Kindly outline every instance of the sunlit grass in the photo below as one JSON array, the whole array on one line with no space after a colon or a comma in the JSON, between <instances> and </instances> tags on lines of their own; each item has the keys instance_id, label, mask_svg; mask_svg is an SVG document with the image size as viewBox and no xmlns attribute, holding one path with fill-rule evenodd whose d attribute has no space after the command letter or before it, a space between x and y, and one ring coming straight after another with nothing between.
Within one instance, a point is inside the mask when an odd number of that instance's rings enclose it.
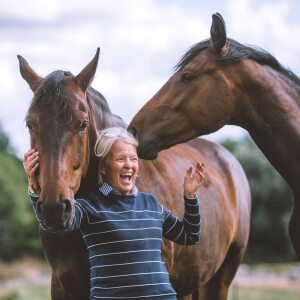
<instances>
[{"instance_id":1,"label":"sunlit grass","mask_svg":"<svg viewBox=\"0 0 300 300\"><path fill-rule=\"evenodd\" d=\"M300 298L300 290L299 292L286 290L277 289L273 289L249 288L241 287L237 290L231 290L229 300L299 300Z\"/></svg>"},{"instance_id":2,"label":"sunlit grass","mask_svg":"<svg viewBox=\"0 0 300 300\"><path fill-rule=\"evenodd\" d=\"M4 292L2 290L0 293L0 300L49 300L51 299L50 294L50 287L45 287L41 286L43 287L30 287L18 289L17 291L8 290Z\"/></svg>"},{"instance_id":3,"label":"sunlit grass","mask_svg":"<svg viewBox=\"0 0 300 300\"><path fill-rule=\"evenodd\" d=\"M248 265L242 265L230 289L228 300L300 300L300 267L298 263L291 263L289 264L265 264L246 266ZM10 264L0 264L0 300L51 300L50 293L50 270L48 265L44 262L27 259Z\"/></svg>"}]
</instances>

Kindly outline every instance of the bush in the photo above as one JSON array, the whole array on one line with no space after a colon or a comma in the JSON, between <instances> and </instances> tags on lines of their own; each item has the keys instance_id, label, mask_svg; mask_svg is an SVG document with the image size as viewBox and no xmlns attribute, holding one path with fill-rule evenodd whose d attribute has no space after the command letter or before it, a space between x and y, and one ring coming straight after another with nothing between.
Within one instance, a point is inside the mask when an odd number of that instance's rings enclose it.
<instances>
[{"instance_id":1,"label":"bush","mask_svg":"<svg viewBox=\"0 0 300 300\"><path fill-rule=\"evenodd\" d=\"M287 184L279 174L272 166L250 138L246 138L239 141L226 141L222 144L235 155L243 167L248 178L250 185L252 197L252 213L250 238L245 259L249 262L266 262L289 261L296 260L288 234L288 224L292 203L293 196L291 190Z\"/></svg>"},{"instance_id":2,"label":"bush","mask_svg":"<svg viewBox=\"0 0 300 300\"><path fill-rule=\"evenodd\" d=\"M1 245L0 250L0 259L4 260L13 259L29 252L39 253L41 252L40 243L38 237L38 226L28 198L27 189L27 180L22 166L22 162L13 154L9 144L8 138L0 130L0 217L0 241Z\"/></svg>"}]
</instances>

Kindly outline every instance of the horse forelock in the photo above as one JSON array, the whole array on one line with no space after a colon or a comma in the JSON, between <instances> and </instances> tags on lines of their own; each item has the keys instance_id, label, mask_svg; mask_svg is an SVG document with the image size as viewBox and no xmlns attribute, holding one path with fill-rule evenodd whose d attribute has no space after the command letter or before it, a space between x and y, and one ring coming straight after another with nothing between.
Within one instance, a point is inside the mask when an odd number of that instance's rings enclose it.
<instances>
[{"instance_id":1,"label":"horse forelock","mask_svg":"<svg viewBox=\"0 0 300 300\"><path fill-rule=\"evenodd\" d=\"M32 109L36 110L40 113L47 113L48 107L54 105L58 108L57 110L59 116L63 115L66 123L70 122L72 119L72 108L69 104L64 90L64 80L65 78L73 76L71 72L68 72L59 70L51 73L43 79L41 84L36 91L33 99L29 108L28 113ZM58 115L49 115L47 119L57 118Z\"/></svg>"},{"instance_id":2,"label":"horse forelock","mask_svg":"<svg viewBox=\"0 0 300 300\"><path fill-rule=\"evenodd\" d=\"M283 67L274 56L259 47L251 45L244 45L232 39L227 38L228 49L225 55L221 56L218 61L225 64L237 63L242 61L248 59L252 60L262 65L266 65L272 68L280 73L296 84L299 89L300 81L299 77L290 70ZM192 59L202 51L206 49L210 46L210 39L206 39L192 46L188 50L181 58L174 68L175 72L180 70L186 66Z\"/></svg>"}]
</instances>

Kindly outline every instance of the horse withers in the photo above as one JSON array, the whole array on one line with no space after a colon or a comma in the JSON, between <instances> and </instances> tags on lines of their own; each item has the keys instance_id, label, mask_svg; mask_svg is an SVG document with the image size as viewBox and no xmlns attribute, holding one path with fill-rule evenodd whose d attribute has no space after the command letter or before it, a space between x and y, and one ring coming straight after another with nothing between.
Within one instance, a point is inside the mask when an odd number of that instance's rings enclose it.
<instances>
[{"instance_id":1,"label":"horse withers","mask_svg":"<svg viewBox=\"0 0 300 300\"><path fill-rule=\"evenodd\" d=\"M97 170L98 162L93 152L98 130L113 126L127 126L120 118L112 114L104 97L90 86L96 70L99 53L97 50L96 57L75 77L70 72L56 71L43 78L37 75L23 58L19 57L21 74L33 91L34 96L26 117L26 123L30 133L31 147L39 150L40 166L38 175L41 191L37 214L45 229L40 229L40 233L44 252L52 270L51 296L53 300L87 300L89 296L89 260L83 241L78 232L70 234L64 233L73 221L75 199L97 186ZM238 161L223 147L202 139L197 139L185 144L179 145L159 154L155 161L140 160L140 166L138 187L140 191L149 191L157 197L163 205L182 218L184 209L182 184L185 171L195 161L206 161L208 175L205 185L199 192L201 215L201 240L198 245L183 247L166 240L163 241L162 254L170 274L170 280L178 294L178 299L227 299L228 289L242 258L248 241L250 218L250 194L247 179Z\"/></svg>"},{"instance_id":2,"label":"horse withers","mask_svg":"<svg viewBox=\"0 0 300 300\"><path fill-rule=\"evenodd\" d=\"M138 137L140 144L138 152L141 157L148 158L155 158L158 151L189 140L201 135L208 134L217 130L227 124L241 126L247 130L255 142L269 160L291 187L294 193L294 204L289 225L289 232L296 254L300 259L300 187L299 183L300 171L298 167L300 163L299 153L300 149L300 79L292 72L284 68L275 58L265 51L256 47L246 46L226 37L225 22L219 13L213 15L210 39L202 41L190 48L177 64L175 72L164 85L141 109L134 117L129 127Z\"/></svg>"}]
</instances>

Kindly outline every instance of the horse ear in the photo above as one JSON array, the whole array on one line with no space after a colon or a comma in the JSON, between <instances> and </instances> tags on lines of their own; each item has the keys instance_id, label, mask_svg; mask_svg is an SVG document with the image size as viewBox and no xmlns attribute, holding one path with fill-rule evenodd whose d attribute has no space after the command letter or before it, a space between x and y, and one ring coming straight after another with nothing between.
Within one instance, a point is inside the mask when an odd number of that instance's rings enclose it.
<instances>
[{"instance_id":1,"label":"horse ear","mask_svg":"<svg viewBox=\"0 0 300 300\"><path fill-rule=\"evenodd\" d=\"M27 62L22 56L18 55L17 57L19 61L19 64L20 72L22 76L29 85L32 91L35 92L43 79L41 76L37 75L35 71L31 68Z\"/></svg>"},{"instance_id":2,"label":"horse ear","mask_svg":"<svg viewBox=\"0 0 300 300\"><path fill-rule=\"evenodd\" d=\"M81 89L85 92L90 85L92 81L96 71L99 57L100 50L99 46L95 55L91 62L76 76L76 78Z\"/></svg>"},{"instance_id":3,"label":"horse ear","mask_svg":"<svg viewBox=\"0 0 300 300\"><path fill-rule=\"evenodd\" d=\"M212 23L210 32L211 38L211 45L215 52L219 54L222 54L223 47L226 45L226 31L224 19L223 20L222 16L218 13L212 15Z\"/></svg>"}]
</instances>

